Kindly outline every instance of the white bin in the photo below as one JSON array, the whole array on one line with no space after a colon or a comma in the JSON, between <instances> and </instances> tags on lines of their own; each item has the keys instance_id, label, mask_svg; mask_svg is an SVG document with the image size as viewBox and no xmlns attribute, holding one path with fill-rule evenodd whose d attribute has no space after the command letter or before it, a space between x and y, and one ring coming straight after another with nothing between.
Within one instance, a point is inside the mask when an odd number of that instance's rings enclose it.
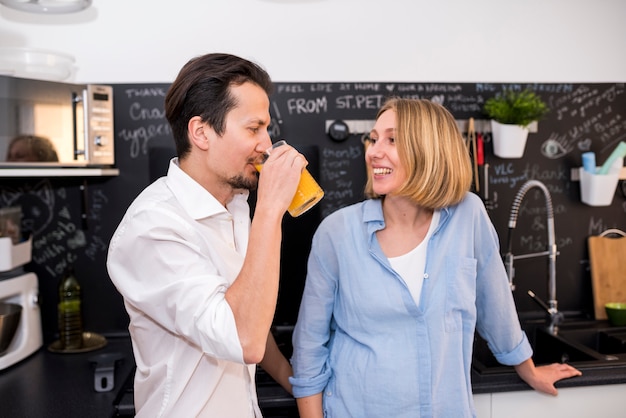
<instances>
[{"instance_id":1,"label":"white bin","mask_svg":"<svg viewBox=\"0 0 626 418\"><path fill-rule=\"evenodd\" d=\"M581 167L579 171L581 196L581 200L586 204L592 206L611 206L619 179L619 169L613 169L607 174L603 175L590 173Z\"/></svg>"}]
</instances>

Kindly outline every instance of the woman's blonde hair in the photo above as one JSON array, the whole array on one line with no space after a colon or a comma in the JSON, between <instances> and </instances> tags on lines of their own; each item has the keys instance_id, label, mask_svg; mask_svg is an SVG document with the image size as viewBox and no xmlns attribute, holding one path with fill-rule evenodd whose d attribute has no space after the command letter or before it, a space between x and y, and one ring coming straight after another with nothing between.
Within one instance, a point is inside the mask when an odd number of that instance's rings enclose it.
<instances>
[{"instance_id":1,"label":"woman's blonde hair","mask_svg":"<svg viewBox=\"0 0 626 418\"><path fill-rule=\"evenodd\" d=\"M396 114L395 142L400 162L408 174L406 181L394 195L405 196L411 199L421 206L433 209L438 209L459 203L470 188L472 177L471 165L468 150L454 118L447 109L440 105L425 99L406 99L393 97L387 100L378 112L376 120L387 110L394 110ZM364 194L369 198L381 198L373 191L371 172L368 178Z\"/></svg>"}]
</instances>

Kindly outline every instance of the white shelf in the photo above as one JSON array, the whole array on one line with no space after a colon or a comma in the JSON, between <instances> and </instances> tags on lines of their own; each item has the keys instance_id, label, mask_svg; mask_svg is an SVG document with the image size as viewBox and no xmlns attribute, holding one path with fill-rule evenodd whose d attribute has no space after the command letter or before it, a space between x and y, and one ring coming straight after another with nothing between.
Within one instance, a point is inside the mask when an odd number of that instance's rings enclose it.
<instances>
[{"instance_id":1,"label":"white shelf","mask_svg":"<svg viewBox=\"0 0 626 418\"><path fill-rule=\"evenodd\" d=\"M571 181L580 181L579 167L576 168L571 168L570 177ZM626 180L626 167L622 167L622 168L619 175L619 180Z\"/></svg>"},{"instance_id":2,"label":"white shelf","mask_svg":"<svg viewBox=\"0 0 626 418\"><path fill-rule=\"evenodd\" d=\"M119 176L119 169L113 168L71 168L0 168L0 178L13 177L88 177L111 176Z\"/></svg>"}]
</instances>

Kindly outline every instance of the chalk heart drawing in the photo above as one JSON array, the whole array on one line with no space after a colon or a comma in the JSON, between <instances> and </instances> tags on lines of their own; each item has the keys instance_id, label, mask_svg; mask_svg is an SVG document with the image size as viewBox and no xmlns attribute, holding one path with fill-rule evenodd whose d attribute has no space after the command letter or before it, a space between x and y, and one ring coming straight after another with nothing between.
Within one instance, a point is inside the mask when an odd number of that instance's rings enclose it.
<instances>
[{"instance_id":1,"label":"chalk heart drawing","mask_svg":"<svg viewBox=\"0 0 626 418\"><path fill-rule=\"evenodd\" d=\"M84 231L80 230L76 230L73 236L70 236L67 241L68 247L68 248L73 249L77 249L82 247L86 247L87 241Z\"/></svg>"},{"instance_id":2,"label":"chalk heart drawing","mask_svg":"<svg viewBox=\"0 0 626 418\"><path fill-rule=\"evenodd\" d=\"M589 138L587 138L583 140L578 142L578 146L579 150L583 151L587 151L590 149L592 142L593 141Z\"/></svg>"},{"instance_id":3,"label":"chalk heart drawing","mask_svg":"<svg viewBox=\"0 0 626 418\"><path fill-rule=\"evenodd\" d=\"M445 101L445 96L443 95L434 95L431 99L432 102L443 105Z\"/></svg>"}]
</instances>

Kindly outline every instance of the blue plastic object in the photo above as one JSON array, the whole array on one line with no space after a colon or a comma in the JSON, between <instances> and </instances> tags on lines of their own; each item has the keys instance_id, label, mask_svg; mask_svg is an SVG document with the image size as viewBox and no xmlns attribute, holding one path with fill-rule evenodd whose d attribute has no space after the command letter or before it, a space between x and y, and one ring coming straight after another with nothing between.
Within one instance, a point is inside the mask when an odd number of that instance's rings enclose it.
<instances>
[{"instance_id":1,"label":"blue plastic object","mask_svg":"<svg viewBox=\"0 0 626 418\"><path fill-rule=\"evenodd\" d=\"M582 162L584 170L590 173L595 174L596 172L596 162L595 153L593 152L586 152L582 154Z\"/></svg>"}]
</instances>

